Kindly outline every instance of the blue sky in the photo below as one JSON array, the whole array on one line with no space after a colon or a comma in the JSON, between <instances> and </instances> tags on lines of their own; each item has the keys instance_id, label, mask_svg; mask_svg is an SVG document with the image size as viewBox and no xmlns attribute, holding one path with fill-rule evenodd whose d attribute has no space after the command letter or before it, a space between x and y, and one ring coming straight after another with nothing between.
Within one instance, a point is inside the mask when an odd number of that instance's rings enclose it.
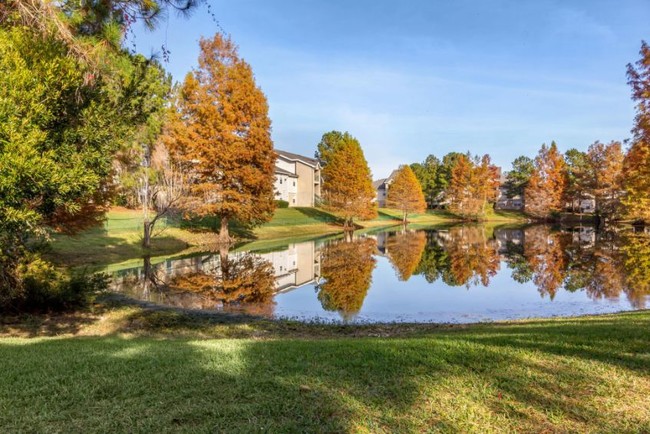
<instances>
[{"instance_id":1,"label":"blue sky","mask_svg":"<svg viewBox=\"0 0 650 434\"><path fill-rule=\"evenodd\" d=\"M440 157L450 151L489 153L495 162L507 169L518 154L534 155L542 143L556 140L561 150L586 148L591 142L629 138L635 112L625 77L625 64L637 60L641 39L650 39L650 1L559 1L539 0L487 1L281 0L208 0L221 28L239 44L241 56L252 65L258 84L268 97L275 147L311 156L323 133L334 129L348 131L359 139L375 178L383 177L400 164L422 161L430 152ZM219 28L203 6L188 19L170 15L154 33L136 29L134 40L139 51L147 55L159 51L164 42L172 54L166 67L178 81L197 64L199 37L211 37Z\"/></svg>"}]
</instances>

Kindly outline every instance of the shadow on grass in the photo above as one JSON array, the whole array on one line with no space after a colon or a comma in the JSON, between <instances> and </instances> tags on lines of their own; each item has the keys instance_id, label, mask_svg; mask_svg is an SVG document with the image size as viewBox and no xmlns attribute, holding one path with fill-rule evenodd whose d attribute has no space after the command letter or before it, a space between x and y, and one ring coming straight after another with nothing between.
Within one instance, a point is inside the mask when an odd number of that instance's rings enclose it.
<instances>
[{"instance_id":1,"label":"shadow on grass","mask_svg":"<svg viewBox=\"0 0 650 434\"><path fill-rule=\"evenodd\" d=\"M201 233L210 232L216 234L219 232L221 223L220 218L213 216L208 216L208 217L185 219L179 221L179 227L184 230L195 233ZM255 239L256 237L252 227L233 220L229 224L229 236L240 239Z\"/></svg>"},{"instance_id":2,"label":"shadow on grass","mask_svg":"<svg viewBox=\"0 0 650 434\"><path fill-rule=\"evenodd\" d=\"M343 219L331 214L317 208L301 207L297 207L293 209L295 209L304 215L318 222L341 225L344 223Z\"/></svg>"},{"instance_id":3,"label":"shadow on grass","mask_svg":"<svg viewBox=\"0 0 650 434\"><path fill-rule=\"evenodd\" d=\"M155 256L177 253L189 247L186 242L174 236L161 234L152 238L152 246L148 253L141 247L141 240L128 241L123 238L107 236L103 234L85 234L78 236L69 236L58 238L45 250L46 258L58 265L64 265L71 268L87 266L90 270L113 263L125 261L142 257L147 254Z\"/></svg>"},{"instance_id":4,"label":"shadow on grass","mask_svg":"<svg viewBox=\"0 0 650 434\"><path fill-rule=\"evenodd\" d=\"M380 209L378 210L378 215L377 220L392 220L400 222L403 220L398 216L396 215L392 215L387 212Z\"/></svg>"},{"instance_id":5,"label":"shadow on grass","mask_svg":"<svg viewBox=\"0 0 650 434\"><path fill-rule=\"evenodd\" d=\"M648 314L626 324L612 320L581 320L576 323L545 323L517 326L481 326L462 331L394 339L298 339L202 341L106 337L0 342L4 379L0 383L1 431L126 431L295 432L418 432L422 431L475 432L516 430L521 432L642 431L650 424L646 412L648 379L634 374L647 372L648 359L634 364L620 356L647 338ZM627 408L623 418L617 405L606 405L611 400ZM612 348L612 338L619 342Z\"/></svg>"}]
</instances>

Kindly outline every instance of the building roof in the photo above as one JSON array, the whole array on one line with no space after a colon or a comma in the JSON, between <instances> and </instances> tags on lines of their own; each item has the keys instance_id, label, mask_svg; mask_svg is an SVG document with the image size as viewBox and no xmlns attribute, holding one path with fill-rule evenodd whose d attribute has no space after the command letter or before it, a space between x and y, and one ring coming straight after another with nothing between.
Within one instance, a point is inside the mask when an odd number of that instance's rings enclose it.
<instances>
[{"instance_id":1,"label":"building roof","mask_svg":"<svg viewBox=\"0 0 650 434\"><path fill-rule=\"evenodd\" d=\"M372 184L374 189L378 189L386 180L386 178L381 178L383 179L374 180Z\"/></svg>"},{"instance_id":2,"label":"building roof","mask_svg":"<svg viewBox=\"0 0 650 434\"><path fill-rule=\"evenodd\" d=\"M320 163L317 159L311 158L297 154L292 153L285 151L275 149L278 156L291 161L299 161L310 166L315 167Z\"/></svg>"},{"instance_id":3,"label":"building roof","mask_svg":"<svg viewBox=\"0 0 650 434\"><path fill-rule=\"evenodd\" d=\"M295 174L291 172L281 168L277 166L275 166L275 170L274 172L275 174L284 175L291 177L297 178L298 176Z\"/></svg>"},{"instance_id":4,"label":"building roof","mask_svg":"<svg viewBox=\"0 0 650 434\"><path fill-rule=\"evenodd\" d=\"M399 169L397 169L392 171L388 178L386 178L386 182L391 181L395 178L399 171Z\"/></svg>"}]
</instances>

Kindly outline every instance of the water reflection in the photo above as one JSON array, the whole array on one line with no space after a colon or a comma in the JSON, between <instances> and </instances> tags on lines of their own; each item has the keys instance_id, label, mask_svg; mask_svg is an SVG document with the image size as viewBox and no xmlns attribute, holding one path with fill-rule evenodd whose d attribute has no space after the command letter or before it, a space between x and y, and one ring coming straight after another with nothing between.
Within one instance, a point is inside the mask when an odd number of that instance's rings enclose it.
<instances>
[{"instance_id":1,"label":"water reflection","mask_svg":"<svg viewBox=\"0 0 650 434\"><path fill-rule=\"evenodd\" d=\"M557 228L543 225L492 229L478 224L422 230L398 230L350 238L290 244L279 249L247 252L209 252L187 257L171 258L152 265L147 258L140 267L120 271L114 276L112 289L154 302L194 309L240 310L267 316L295 316L309 319L382 320L453 321L474 318L506 319L511 317L559 315L644 308L650 296L650 233L617 228L598 233L591 227Z\"/></svg>"},{"instance_id":2,"label":"water reflection","mask_svg":"<svg viewBox=\"0 0 650 434\"><path fill-rule=\"evenodd\" d=\"M340 313L343 319L348 320L360 311L372 281L372 273L377 261L372 257L376 250L376 243L374 239L368 238L358 238L354 240L346 240L328 243L321 249L322 273L323 280L316 286L317 296L323 308L328 311L336 311Z\"/></svg>"},{"instance_id":3,"label":"water reflection","mask_svg":"<svg viewBox=\"0 0 650 434\"><path fill-rule=\"evenodd\" d=\"M417 268L419 264L427 242L426 237L426 233L422 231L405 230L389 235L384 239L385 243L385 247L384 251L395 269L398 279L404 281L408 281Z\"/></svg>"}]
</instances>

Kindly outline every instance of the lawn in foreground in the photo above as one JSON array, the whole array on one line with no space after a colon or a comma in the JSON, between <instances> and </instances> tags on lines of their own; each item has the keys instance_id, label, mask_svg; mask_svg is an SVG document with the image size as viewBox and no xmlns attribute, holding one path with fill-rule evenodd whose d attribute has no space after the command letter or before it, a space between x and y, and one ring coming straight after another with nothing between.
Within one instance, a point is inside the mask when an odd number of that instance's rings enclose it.
<instances>
[{"instance_id":1,"label":"lawn in foreground","mask_svg":"<svg viewBox=\"0 0 650 434\"><path fill-rule=\"evenodd\" d=\"M386 337L350 337L352 328L335 328L318 338L308 337L310 326L296 326L297 334L272 332L266 336L253 324L244 326L258 338L228 339L198 339L211 333L209 327L194 336L158 333L144 337L131 329L129 335L22 339L0 338L0 354L3 364L0 392L0 431L69 432L256 432L410 432L433 431L462 432L647 432L650 428L650 312L584 318L531 321L519 324L481 325L437 330L425 327ZM235 325L223 324L211 329L215 332ZM337 330L348 336L337 338Z\"/></svg>"}]
</instances>

